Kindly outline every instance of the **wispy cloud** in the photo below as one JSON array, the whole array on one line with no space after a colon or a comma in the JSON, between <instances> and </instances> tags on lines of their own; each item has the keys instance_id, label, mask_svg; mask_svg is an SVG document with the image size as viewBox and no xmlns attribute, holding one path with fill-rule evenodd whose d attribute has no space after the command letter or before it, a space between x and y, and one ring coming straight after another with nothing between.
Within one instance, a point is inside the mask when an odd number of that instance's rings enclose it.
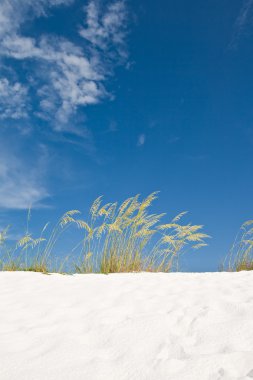
<instances>
[{"instance_id":1,"label":"wispy cloud","mask_svg":"<svg viewBox=\"0 0 253 380\"><path fill-rule=\"evenodd\" d=\"M35 208L43 207L42 201L49 195L48 192L42 182L42 173L44 172L46 163L46 155L43 146L40 152L40 157L38 161L33 163L32 165L25 161L20 159L9 150L5 150L2 143L0 154L0 209L26 209L31 205Z\"/></svg>"},{"instance_id":2,"label":"wispy cloud","mask_svg":"<svg viewBox=\"0 0 253 380\"><path fill-rule=\"evenodd\" d=\"M84 42L77 45L63 36L41 35L35 38L22 35L22 27L27 19L39 17L48 17L51 7L71 4L73 0L42 0L38 1L28 0L19 1L15 0L3 1L0 7L0 56L4 59L8 58L23 62L32 60L33 64L29 64L29 72L25 74L28 79L22 83L11 84L9 77L2 77L0 83L8 87L8 91L15 91L15 100L17 111L15 118L27 117L29 109L29 94L31 90L37 97L36 108L32 110L34 115L50 122L54 119L54 128L60 130L68 129L67 123L72 115L81 107L98 103L111 95L106 89L105 85L114 71L115 66L126 62L127 54L125 41L127 25L127 13L125 1L119 0L104 6L94 0L90 1L88 6L84 8L84 23L77 31ZM0 88L0 104L6 105L6 98ZM9 105L7 103L6 112L2 114L2 118L8 118L12 114L8 110Z\"/></svg>"},{"instance_id":3,"label":"wispy cloud","mask_svg":"<svg viewBox=\"0 0 253 380\"><path fill-rule=\"evenodd\" d=\"M146 135L144 134L140 134L138 138L137 145L138 147L139 145L139 147L144 145L146 140Z\"/></svg>"},{"instance_id":4,"label":"wispy cloud","mask_svg":"<svg viewBox=\"0 0 253 380\"><path fill-rule=\"evenodd\" d=\"M119 131L118 125L116 121L115 120L111 120L109 124L108 132L113 132L111 133Z\"/></svg>"},{"instance_id":5,"label":"wispy cloud","mask_svg":"<svg viewBox=\"0 0 253 380\"><path fill-rule=\"evenodd\" d=\"M228 48L230 49L234 49L237 47L239 40L241 36L245 31L248 25L252 23L252 17L251 17L253 9L253 0L244 0L241 8L237 18L234 25L233 34L230 42Z\"/></svg>"},{"instance_id":6,"label":"wispy cloud","mask_svg":"<svg viewBox=\"0 0 253 380\"><path fill-rule=\"evenodd\" d=\"M170 137L169 137L167 141L169 144L173 144L179 141L180 139L180 137L178 136L172 136Z\"/></svg>"},{"instance_id":7,"label":"wispy cloud","mask_svg":"<svg viewBox=\"0 0 253 380\"><path fill-rule=\"evenodd\" d=\"M91 1L87 7L87 22L86 20L87 28L80 28L80 35L90 42L93 46L105 51L108 51L110 57L113 58L117 56L125 59L127 55L125 47L125 39L127 28L127 13L125 3L124 1L117 1L108 5L108 7L103 14L95 1Z\"/></svg>"}]
</instances>

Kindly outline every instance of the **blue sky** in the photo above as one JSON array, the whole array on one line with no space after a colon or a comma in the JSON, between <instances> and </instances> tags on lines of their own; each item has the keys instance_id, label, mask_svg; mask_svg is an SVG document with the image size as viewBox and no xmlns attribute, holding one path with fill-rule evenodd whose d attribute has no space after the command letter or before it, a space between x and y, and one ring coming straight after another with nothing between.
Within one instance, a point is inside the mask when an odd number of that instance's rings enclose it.
<instances>
[{"instance_id":1,"label":"blue sky","mask_svg":"<svg viewBox=\"0 0 253 380\"><path fill-rule=\"evenodd\" d=\"M214 271L227 252L241 223L252 217L253 81L252 67L253 51L253 0L219 0L190 2L185 0L132 1L28 0L2 0L0 4L0 226L14 224L17 232L24 225L26 209L32 203L34 228L42 227L47 220L54 220L64 211L75 208L85 211L97 196L104 194L106 201L122 200L138 193L146 195L155 190L161 190L159 199L154 206L154 212L166 212L169 219L182 210L190 211L184 221L205 225L205 231L212 236L208 247L183 259L183 269L191 271Z\"/></svg>"}]
</instances>

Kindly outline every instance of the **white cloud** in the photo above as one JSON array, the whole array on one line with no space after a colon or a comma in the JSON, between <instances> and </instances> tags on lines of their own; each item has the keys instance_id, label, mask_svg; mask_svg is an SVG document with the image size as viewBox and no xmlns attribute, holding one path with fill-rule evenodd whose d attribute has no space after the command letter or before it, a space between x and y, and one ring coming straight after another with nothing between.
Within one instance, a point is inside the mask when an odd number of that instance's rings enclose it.
<instances>
[{"instance_id":1,"label":"white cloud","mask_svg":"<svg viewBox=\"0 0 253 380\"><path fill-rule=\"evenodd\" d=\"M48 192L41 182L42 173L44 170L45 158L42 152L39 162L33 162L32 165L17 157L13 153L10 149L4 151L3 147L2 145L0 155L0 209L27 209L30 205L34 208L42 207L42 201L49 195Z\"/></svg>"},{"instance_id":2,"label":"white cloud","mask_svg":"<svg viewBox=\"0 0 253 380\"><path fill-rule=\"evenodd\" d=\"M138 139L137 146L143 146L145 143L146 139L146 135L144 134L140 134L142 135L139 135Z\"/></svg>"},{"instance_id":3,"label":"white cloud","mask_svg":"<svg viewBox=\"0 0 253 380\"><path fill-rule=\"evenodd\" d=\"M53 114L56 119L57 129L64 129L64 126L80 106L85 106L97 103L110 95L105 88L106 81L112 74L115 66L122 63L127 56L125 46L127 10L124 1L116 1L101 9L97 1L90 1L84 12L88 13L83 27L78 30L83 39L83 43L79 46L61 36L49 36L42 35L37 38L26 37L22 36L22 25L27 19L41 16L48 17L48 10L54 6L71 4L72 0L40 0L35 2L31 0L5 0L0 6L0 55L21 61L32 60L31 69L29 73L30 82L25 85L33 86L37 92L40 108L35 110L35 114L47 120L52 120ZM23 102L20 106L23 110ZM25 89L24 85L20 88ZM20 117L24 116L21 112Z\"/></svg>"},{"instance_id":4,"label":"white cloud","mask_svg":"<svg viewBox=\"0 0 253 380\"><path fill-rule=\"evenodd\" d=\"M10 83L8 79L4 78L0 78L0 119L8 119L6 118L14 119L27 118L28 101L27 90L23 85L18 82Z\"/></svg>"},{"instance_id":5,"label":"white cloud","mask_svg":"<svg viewBox=\"0 0 253 380\"><path fill-rule=\"evenodd\" d=\"M110 50L111 44L115 48L119 55L124 57L126 56L125 45L125 41L127 22L127 15L125 3L124 1L117 1L113 3L108 6L104 13L101 13L101 11L98 7L96 1L91 1L87 7L87 28L80 28L80 35L90 42L95 46L103 50Z\"/></svg>"}]
</instances>

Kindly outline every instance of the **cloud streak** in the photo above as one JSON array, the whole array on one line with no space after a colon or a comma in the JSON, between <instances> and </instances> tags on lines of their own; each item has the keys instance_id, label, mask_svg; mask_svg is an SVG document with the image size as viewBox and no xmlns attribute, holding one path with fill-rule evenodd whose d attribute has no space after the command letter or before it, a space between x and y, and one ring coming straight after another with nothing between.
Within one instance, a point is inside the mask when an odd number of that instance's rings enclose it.
<instances>
[{"instance_id":1,"label":"cloud streak","mask_svg":"<svg viewBox=\"0 0 253 380\"><path fill-rule=\"evenodd\" d=\"M6 34L12 34L18 31L24 22L28 19L30 19L43 16L46 17L50 9L51 8L62 5L67 5L72 4L74 0L16 0L2 0L0 7L0 37L4 37Z\"/></svg>"},{"instance_id":2,"label":"cloud streak","mask_svg":"<svg viewBox=\"0 0 253 380\"><path fill-rule=\"evenodd\" d=\"M144 134L140 134L138 138L137 145L139 147L144 145L146 141L146 135Z\"/></svg>"},{"instance_id":3,"label":"cloud streak","mask_svg":"<svg viewBox=\"0 0 253 380\"><path fill-rule=\"evenodd\" d=\"M250 16L252 12L253 8L253 0L244 0L238 16L235 22L234 27L232 38L229 45L229 49L235 49L237 46L240 38L243 33L244 33L245 29L251 22Z\"/></svg>"}]
</instances>

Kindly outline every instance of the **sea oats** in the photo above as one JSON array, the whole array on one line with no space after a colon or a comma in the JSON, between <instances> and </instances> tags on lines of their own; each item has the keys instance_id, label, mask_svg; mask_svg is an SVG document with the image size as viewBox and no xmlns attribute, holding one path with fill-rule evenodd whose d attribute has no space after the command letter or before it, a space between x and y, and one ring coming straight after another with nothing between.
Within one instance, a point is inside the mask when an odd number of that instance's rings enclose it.
<instances>
[{"instance_id":1,"label":"sea oats","mask_svg":"<svg viewBox=\"0 0 253 380\"><path fill-rule=\"evenodd\" d=\"M93 219L96 218L97 214L98 211L102 201L102 197L104 196L99 196L93 203L90 209L90 214L91 214Z\"/></svg>"},{"instance_id":2,"label":"sea oats","mask_svg":"<svg viewBox=\"0 0 253 380\"><path fill-rule=\"evenodd\" d=\"M31 235L29 234L24 236L19 240L18 241L16 246L18 247L22 247L25 246L28 242L32 241Z\"/></svg>"},{"instance_id":3,"label":"sea oats","mask_svg":"<svg viewBox=\"0 0 253 380\"><path fill-rule=\"evenodd\" d=\"M182 212L172 219L171 223L174 223L178 221L185 215L189 212L188 211L184 211Z\"/></svg>"},{"instance_id":4,"label":"sea oats","mask_svg":"<svg viewBox=\"0 0 253 380\"><path fill-rule=\"evenodd\" d=\"M75 227L82 232L82 239L70 250L71 254L80 248L80 257L79 262L73 262L74 270L81 273L99 272L106 273L150 270L148 271L168 271L172 269L174 263L187 248L198 249L204 246L207 235L202 233L202 225L181 224L181 219L186 213L182 212L173 219L171 223L161 223L164 213L157 214L148 212L152 204L157 197L158 192L154 192L141 201L139 195L128 198L118 206L117 202L103 204L102 196L98 197L92 204L87 220L79 216L80 210L67 210L52 229L52 232L48 231L48 223L43 227L40 238L33 238L28 229L28 222L26 232L22 238L18 240L15 248L11 254L7 254L8 258L5 268L16 270L40 270L44 272L48 271L48 260L54 256L57 242L71 237L70 231ZM253 240L247 229L248 235L243 244L247 246L245 255L250 253ZM0 242L4 245L6 232L2 231L0 235ZM64 259L59 270L63 268L66 259ZM48 235L48 239L44 238L44 233ZM67 236L66 229L70 229ZM20 256L19 252L26 252ZM31 215L29 210L28 221Z\"/></svg>"}]
</instances>

